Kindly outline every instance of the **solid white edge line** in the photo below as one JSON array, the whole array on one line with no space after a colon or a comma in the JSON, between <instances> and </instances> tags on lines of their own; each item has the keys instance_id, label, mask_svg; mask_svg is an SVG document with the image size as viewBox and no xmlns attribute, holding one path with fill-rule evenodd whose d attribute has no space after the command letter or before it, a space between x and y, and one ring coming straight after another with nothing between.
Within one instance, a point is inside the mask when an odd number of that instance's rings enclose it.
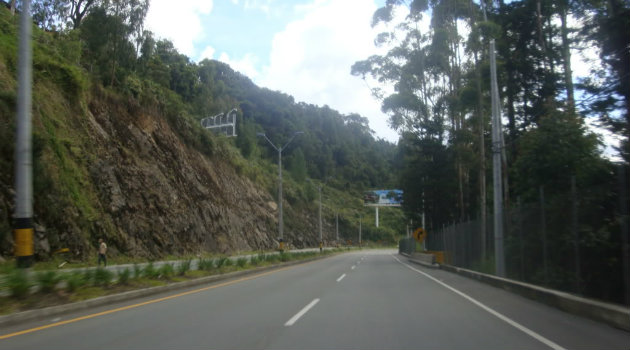
<instances>
[{"instance_id":1,"label":"solid white edge line","mask_svg":"<svg viewBox=\"0 0 630 350\"><path fill-rule=\"evenodd\" d=\"M290 319L283 325L286 326L291 326L294 324L307 312L319 302L321 300L318 298L316 298L307 305Z\"/></svg>"},{"instance_id":2,"label":"solid white edge line","mask_svg":"<svg viewBox=\"0 0 630 350\"><path fill-rule=\"evenodd\" d=\"M346 275L345 273L341 275L336 281L336 282L340 282Z\"/></svg>"},{"instance_id":3,"label":"solid white edge line","mask_svg":"<svg viewBox=\"0 0 630 350\"><path fill-rule=\"evenodd\" d=\"M430 275L415 268L399 260L396 256L392 255L399 263L420 274L430 279L455 293L466 299L477 306L498 318L521 331L532 337L542 343L555 350L566 350L565 348L526 327L496 311L464 293L452 287Z\"/></svg>"}]
</instances>

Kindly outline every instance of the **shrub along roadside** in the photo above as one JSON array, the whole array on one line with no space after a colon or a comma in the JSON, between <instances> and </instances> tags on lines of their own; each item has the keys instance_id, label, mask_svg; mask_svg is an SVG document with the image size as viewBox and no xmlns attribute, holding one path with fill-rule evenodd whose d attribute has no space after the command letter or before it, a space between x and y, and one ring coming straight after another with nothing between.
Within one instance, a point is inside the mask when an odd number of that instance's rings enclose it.
<instances>
[{"instance_id":1,"label":"shrub along roadside","mask_svg":"<svg viewBox=\"0 0 630 350\"><path fill-rule=\"evenodd\" d=\"M33 308L50 306L112 294L133 289L162 285L185 279L190 279L248 269L258 266L268 266L281 261L298 260L320 255L320 253L304 254L292 253L281 254L261 254L252 256L248 259L243 257L234 261L226 257L215 259L200 259L193 270L192 261L185 261L177 265L166 263L156 268L154 264L150 263L142 267L135 265L132 270L127 268L116 273L102 268L62 273L54 270L34 273L30 278L23 270L13 269L5 277L5 286L8 296L0 296L0 315L12 312L26 310ZM327 251L323 255L329 254L335 251Z\"/></svg>"}]
</instances>

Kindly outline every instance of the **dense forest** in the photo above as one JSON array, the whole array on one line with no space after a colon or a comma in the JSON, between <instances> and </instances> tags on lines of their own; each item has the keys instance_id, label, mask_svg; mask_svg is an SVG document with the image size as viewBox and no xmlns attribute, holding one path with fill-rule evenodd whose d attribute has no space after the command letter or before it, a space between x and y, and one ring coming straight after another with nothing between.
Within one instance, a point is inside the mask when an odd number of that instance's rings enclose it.
<instances>
[{"instance_id":1,"label":"dense forest","mask_svg":"<svg viewBox=\"0 0 630 350\"><path fill-rule=\"evenodd\" d=\"M389 122L401 135L398 147L401 187L404 191L405 210L408 217L418 221L422 212L426 213L429 249L446 251L447 263L495 274L495 250L499 242L504 249L505 277L620 303L630 303L627 266L629 258L628 237L628 164L630 153L630 2L621 0L550 1L538 0L473 2L468 0L389 0L373 14L373 25L387 28L375 38L375 43L390 48L386 54L369 57L354 64L350 73L378 84L372 94L382 102L382 110L390 116ZM488 52L492 41L496 44L496 68L499 91L498 111L503 119L497 142L491 136L491 58ZM502 240L498 240L493 220L493 160L495 154L502 171L502 188L498 189L503 202ZM589 76L576 77L572 68L572 54L591 53ZM606 130L621 140L613 155L603 153L605 140L596 134L595 129Z\"/></svg>"},{"instance_id":2,"label":"dense forest","mask_svg":"<svg viewBox=\"0 0 630 350\"><path fill-rule=\"evenodd\" d=\"M351 74L380 82L381 88L374 88L373 94L382 101L382 110L390 116L390 125L400 132L399 153L402 168L400 178L405 194L406 211L417 218L424 208L428 214L430 227L437 228L447 224L485 216L491 200L491 157L494 150L502 152L504 184L503 194L506 207L520 199L524 201L536 201L539 186L544 186L550 196L568 192L571 176L576 176L578 188L588 188L613 177L613 162L601 152L602 140L587 126L586 119L611 131L622 140L618 152L625 163L629 160L630 80L630 4L626 1L554 1L536 0L488 2L485 14L478 2L459 0L429 1L388 0L373 16L373 25L388 24L392 31L384 31L375 38L375 44L391 47L387 54L368 58L353 65ZM490 137L490 67L487 44L491 38L496 41L498 74L503 118L505 125L502 145L492 145ZM599 60L591 65L591 76L576 80L571 71L571 56L580 50L592 50L599 53ZM395 23L395 11L406 11L407 15L401 23ZM386 86L394 86L393 93L387 94ZM428 29L423 32L423 22L429 22Z\"/></svg>"}]
</instances>

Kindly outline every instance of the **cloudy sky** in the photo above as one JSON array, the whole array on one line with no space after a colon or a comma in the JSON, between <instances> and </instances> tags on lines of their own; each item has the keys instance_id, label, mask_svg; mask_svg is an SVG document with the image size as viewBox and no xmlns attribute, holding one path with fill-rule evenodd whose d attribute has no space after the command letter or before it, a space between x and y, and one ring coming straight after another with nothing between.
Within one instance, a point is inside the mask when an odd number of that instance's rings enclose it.
<instances>
[{"instance_id":1,"label":"cloudy sky","mask_svg":"<svg viewBox=\"0 0 630 350\"><path fill-rule=\"evenodd\" d=\"M372 43L377 32L370 25L372 14L385 0L202 0L189 0L177 2L162 0L152 0L146 24L158 37L171 39L179 51L197 62L205 58L216 59L227 63L234 69L251 78L257 85L284 92L294 96L296 100L319 105L327 105L345 114L358 113L369 118L371 128L376 132L376 136L393 142L397 141L397 134L387 126L387 118L380 110L380 104L371 96L369 88L363 80L350 74L350 67L355 62L378 52Z\"/></svg>"},{"instance_id":2,"label":"cloudy sky","mask_svg":"<svg viewBox=\"0 0 630 350\"><path fill-rule=\"evenodd\" d=\"M180 52L197 62L205 58L216 59L227 63L234 69L248 76L258 85L290 94L297 100L322 106L327 105L345 114L358 113L368 118L376 136L394 142L398 139L397 134L387 126L387 116L380 111L380 103L371 96L368 84L358 77L350 76L350 67L356 61L365 59L371 55L384 53L386 48L377 49L373 43L376 34L385 28L371 28L370 23L374 11L383 5L385 0L190 0L175 2L168 0L152 0L146 24L158 37L170 39ZM588 75L589 65L582 56L584 52L572 54L572 64L575 77ZM591 126L609 145L618 143L610 134L595 126ZM596 52L590 52L591 59L597 57ZM396 15L404 18L404 12ZM575 21L572 26L580 26Z\"/></svg>"}]
</instances>

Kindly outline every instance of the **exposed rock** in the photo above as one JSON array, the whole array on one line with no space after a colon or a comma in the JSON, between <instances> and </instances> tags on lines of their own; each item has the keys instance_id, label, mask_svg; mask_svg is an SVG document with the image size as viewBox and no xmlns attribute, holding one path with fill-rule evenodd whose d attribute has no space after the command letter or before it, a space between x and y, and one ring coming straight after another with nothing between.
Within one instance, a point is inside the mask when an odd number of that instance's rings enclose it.
<instances>
[{"instance_id":1,"label":"exposed rock","mask_svg":"<svg viewBox=\"0 0 630 350\"><path fill-rule=\"evenodd\" d=\"M247 178L238 174L232 165L220 155L208 157L183 142L164 117L156 113L138 112L134 115L119 101L96 95L88 104L87 116L77 116L73 126L77 134L86 135L88 141L68 154L87 176L79 189L82 202L74 202L74 197L65 194L70 200L49 199L58 206L55 217L43 215L37 227L36 252L39 257L50 256L50 251L68 247L75 258L92 258L96 251L98 237L105 237L112 254L122 253L139 257L158 257L167 254L197 253L207 251L226 253L234 251L269 249L277 246L277 203L267 191L257 187ZM309 233L292 233L285 220L285 242L300 246L316 243ZM4 216L14 193L1 178L0 183L5 189L0 194ZM12 248L11 235L4 235L2 253L9 254ZM287 203L285 214L291 208ZM313 220L305 217L302 221Z\"/></svg>"}]
</instances>

